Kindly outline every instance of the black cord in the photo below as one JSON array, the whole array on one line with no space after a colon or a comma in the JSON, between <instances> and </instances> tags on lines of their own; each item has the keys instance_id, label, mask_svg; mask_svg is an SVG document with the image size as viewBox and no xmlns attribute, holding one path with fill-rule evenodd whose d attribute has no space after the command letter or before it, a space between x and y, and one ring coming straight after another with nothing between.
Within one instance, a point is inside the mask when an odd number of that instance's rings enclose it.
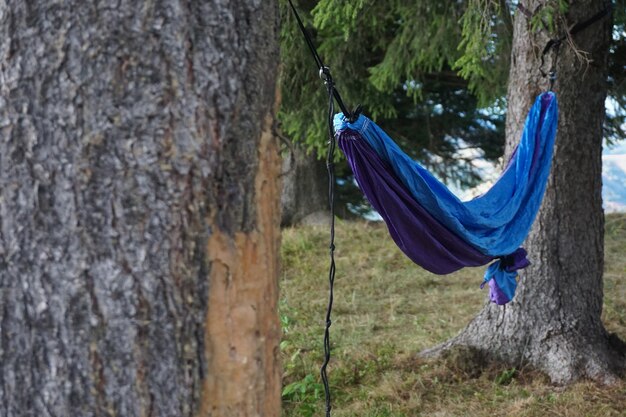
<instances>
[{"instance_id":1,"label":"black cord","mask_svg":"<svg viewBox=\"0 0 626 417\"><path fill-rule=\"evenodd\" d=\"M335 195L335 173L334 158L336 146L336 140L333 125L335 99L342 112L350 122L354 122L361 112L361 106L357 106L354 112L349 112L336 88L329 68L325 66L314 45L292 1L288 0L300 29L318 68L320 77L325 83L328 94L328 112L327 116L329 141L326 161L328 173L328 194L330 218L330 236L329 249L330 263L328 272L329 294L327 309L325 318L324 341L324 360L320 372L325 394L325 417L331 417L331 395L328 377L327 368L331 358L330 329L332 322L331 317L334 297L333 292L336 268L334 255L335 249Z\"/></svg>"},{"instance_id":2,"label":"black cord","mask_svg":"<svg viewBox=\"0 0 626 417\"><path fill-rule=\"evenodd\" d=\"M336 267L334 258L335 244L334 245L335 235L334 194L335 185L334 156L336 146L336 142L333 125L334 105L332 78L326 81L328 93L328 128L329 138L327 156L326 160L328 173L328 192L330 219L330 241L329 245L330 263L328 276L329 286L329 296L327 310L325 320L324 343L324 361L321 367L320 372L324 388L325 395L326 417L331 417L331 396L327 372L327 367L331 357L330 334L330 327L332 323L331 317L333 302L333 291Z\"/></svg>"},{"instance_id":3,"label":"black cord","mask_svg":"<svg viewBox=\"0 0 626 417\"><path fill-rule=\"evenodd\" d=\"M594 15L588 19L582 22L576 24L569 30L569 34L573 35L585 29L594 23L609 15L613 10L613 3L607 0L605 8ZM565 34L564 36L559 39L563 40L566 38Z\"/></svg>"},{"instance_id":4,"label":"black cord","mask_svg":"<svg viewBox=\"0 0 626 417\"><path fill-rule=\"evenodd\" d=\"M293 0L288 0L291 8L308 47L313 57L318 68L319 74L326 84L329 90L329 95L335 99L340 109L350 122L354 122L358 116L359 111L350 112L344 103L342 98L338 91L335 87L329 67L325 66L322 60L297 11L292 1Z\"/></svg>"},{"instance_id":5,"label":"black cord","mask_svg":"<svg viewBox=\"0 0 626 417\"><path fill-rule=\"evenodd\" d=\"M288 1L290 5L297 22L300 29L303 34L305 41L307 44L319 70L325 67L322 60L317 51L298 13L297 10L291 0Z\"/></svg>"},{"instance_id":6,"label":"black cord","mask_svg":"<svg viewBox=\"0 0 626 417\"><path fill-rule=\"evenodd\" d=\"M541 55L540 71L544 77L549 77L550 81L550 85L549 90L552 91L556 78L556 70L558 55L562 42L567 39L568 36L572 36L604 18L610 14L613 10L613 3L607 0L605 8L584 21L577 23L568 30L567 33L557 38L550 39L544 48ZM555 57L551 65L551 69L547 73L543 71L545 56L549 53L552 48L555 52ZM531 19L534 15L520 3L517 8L529 19ZM538 9L534 12L536 13Z\"/></svg>"}]
</instances>

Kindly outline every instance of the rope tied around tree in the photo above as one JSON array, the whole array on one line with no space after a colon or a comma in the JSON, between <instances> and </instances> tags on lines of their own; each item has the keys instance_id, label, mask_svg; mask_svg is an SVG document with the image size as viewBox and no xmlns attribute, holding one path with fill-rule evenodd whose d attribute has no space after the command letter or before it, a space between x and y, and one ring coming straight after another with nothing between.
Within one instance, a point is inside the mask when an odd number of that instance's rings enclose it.
<instances>
[{"instance_id":1,"label":"rope tied around tree","mask_svg":"<svg viewBox=\"0 0 626 417\"><path fill-rule=\"evenodd\" d=\"M552 91L556 80L557 72L557 67L558 57L562 43L570 37L598 22L612 13L614 6L611 1L607 1L604 9L603 9L584 21L575 24L561 36L550 39L542 50L541 57L541 63L539 69L542 75L549 78L550 83L548 91ZM530 20L535 16L541 7L541 5L536 8L534 12L530 12L521 2L518 6L518 10L524 14ZM546 73L543 69L546 55L552 50L554 50L554 56L550 68ZM544 27L546 26L544 21Z\"/></svg>"}]
</instances>

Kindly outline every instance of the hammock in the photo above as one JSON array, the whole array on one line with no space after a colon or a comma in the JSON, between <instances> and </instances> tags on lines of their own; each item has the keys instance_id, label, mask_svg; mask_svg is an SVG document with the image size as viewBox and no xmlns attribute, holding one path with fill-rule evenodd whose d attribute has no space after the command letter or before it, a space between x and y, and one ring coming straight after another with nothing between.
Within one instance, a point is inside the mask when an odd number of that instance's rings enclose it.
<instances>
[{"instance_id":1,"label":"hammock","mask_svg":"<svg viewBox=\"0 0 626 417\"><path fill-rule=\"evenodd\" d=\"M555 94L547 91L537 98L527 117L522 137L506 168L497 181L485 194L464 203L423 167L406 155L380 127L363 115L351 124L341 113L335 116L334 124L339 146L346 156L359 186L371 204L384 220L395 243L414 262L433 273L446 274L467 266L481 266L498 259L487 269L482 287L489 282L491 301L501 305L512 300L517 284L517 270L529 265L525 250L519 247L527 235L540 206L546 186L551 164L558 114L558 106Z\"/></svg>"}]
</instances>

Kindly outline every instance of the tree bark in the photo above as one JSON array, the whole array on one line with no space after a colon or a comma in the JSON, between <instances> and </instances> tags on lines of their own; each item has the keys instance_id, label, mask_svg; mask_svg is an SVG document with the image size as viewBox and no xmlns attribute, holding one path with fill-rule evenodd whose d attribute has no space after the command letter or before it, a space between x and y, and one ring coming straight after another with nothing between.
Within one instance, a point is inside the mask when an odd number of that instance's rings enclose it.
<instances>
[{"instance_id":1,"label":"tree bark","mask_svg":"<svg viewBox=\"0 0 626 417\"><path fill-rule=\"evenodd\" d=\"M298 146L294 146L291 156L286 157L283 162L283 187L281 195L281 227L292 226L301 223L317 223L330 224L328 198L328 176L325 162L321 160L314 154L308 154Z\"/></svg>"},{"instance_id":2,"label":"tree bark","mask_svg":"<svg viewBox=\"0 0 626 417\"><path fill-rule=\"evenodd\" d=\"M601 158L608 47L611 34L611 18L605 18L573 36L573 43L564 43L559 54L555 87L560 109L558 130L551 175L542 206L526 243L532 265L521 272L518 290L514 300L504 308L489 303L458 336L434 350L446 349L456 345L466 345L516 366L527 364L544 371L557 383L567 383L582 378L590 378L604 382L612 382L624 372L624 353L617 338L607 333L601 321L603 293L602 281L603 265L603 216L601 196ZM507 127L507 152L509 156L522 131L525 117L536 96L548 88L548 80L539 73L542 49L548 40L545 31L530 33L528 20L521 12L515 16L511 71L509 79ZM601 0L571 2L567 17L569 24L585 20L605 7L605 2ZM547 1L530 1L525 7L531 11ZM574 47L591 61L587 64L578 57ZM553 54L547 57L544 70L548 70Z\"/></svg>"},{"instance_id":3,"label":"tree bark","mask_svg":"<svg viewBox=\"0 0 626 417\"><path fill-rule=\"evenodd\" d=\"M77 0L0 2L0 415L15 416L278 416L280 403L279 326L276 313L279 233L279 155L271 132L277 60L277 4L273 1L146 1L88 2Z\"/></svg>"}]
</instances>

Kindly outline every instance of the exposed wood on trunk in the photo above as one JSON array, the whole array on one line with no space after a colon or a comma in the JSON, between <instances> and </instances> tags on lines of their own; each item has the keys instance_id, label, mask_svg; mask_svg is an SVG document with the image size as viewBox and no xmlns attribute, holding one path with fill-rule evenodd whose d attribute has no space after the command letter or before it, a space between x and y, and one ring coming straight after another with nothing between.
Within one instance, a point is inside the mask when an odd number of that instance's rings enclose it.
<instances>
[{"instance_id":1,"label":"exposed wood on trunk","mask_svg":"<svg viewBox=\"0 0 626 417\"><path fill-rule=\"evenodd\" d=\"M281 377L277 342L280 338L280 326L276 317L278 294L277 280L271 278L278 276L278 238L280 234L276 220L278 216L279 188L277 182L279 162L277 149L270 130L272 120L268 120L260 145L259 159L260 163L255 186L256 204L259 222L256 229L249 233L236 233L234 237L223 233L214 233L209 240L208 249L211 266L211 286L206 322L206 356L209 360L208 373L203 390L203 405L200 415L278 416L280 412L280 393Z\"/></svg>"},{"instance_id":2,"label":"exposed wood on trunk","mask_svg":"<svg viewBox=\"0 0 626 417\"><path fill-rule=\"evenodd\" d=\"M0 2L0 416L278 416L280 382L277 355L279 336L276 309L278 226L278 155L269 131L273 111L277 58L277 4L273 1L167 1L153 0L106 2L63 1ZM222 341L219 327L229 316L248 327L236 344L237 355L249 356L250 365L243 370L215 359ZM212 382L236 381L242 370L255 387L231 402L206 391ZM224 300L216 295L226 276L233 284Z\"/></svg>"}]
</instances>

